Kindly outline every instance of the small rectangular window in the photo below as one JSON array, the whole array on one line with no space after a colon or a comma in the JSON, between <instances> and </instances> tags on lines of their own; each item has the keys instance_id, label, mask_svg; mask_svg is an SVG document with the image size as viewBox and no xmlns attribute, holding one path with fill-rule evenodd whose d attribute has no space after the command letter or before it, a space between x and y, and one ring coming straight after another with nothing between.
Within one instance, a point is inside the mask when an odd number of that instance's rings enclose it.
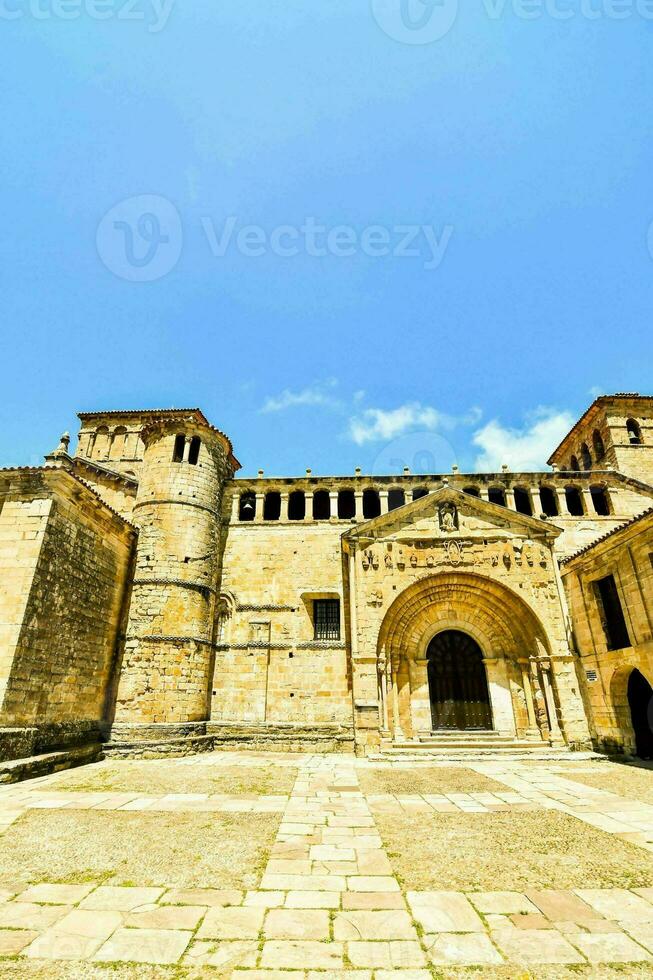
<instances>
[{"instance_id":1,"label":"small rectangular window","mask_svg":"<svg viewBox=\"0 0 653 980\"><path fill-rule=\"evenodd\" d=\"M320 599L314 601L314 638L317 640L340 640L340 604L339 599Z\"/></svg>"},{"instance_id":2,"label":"small rectangular window","mask_svg":"<svg viewBox=\"0 0 653 980\"><path fill-rule=\"evenodd\" d=\"M613 650L622 649L631 646L630 639L617 586L613 575L609 575L595 582L595 587L602 616L602 622L607 642L608 649Z\"/></svg>"}]
</instances>

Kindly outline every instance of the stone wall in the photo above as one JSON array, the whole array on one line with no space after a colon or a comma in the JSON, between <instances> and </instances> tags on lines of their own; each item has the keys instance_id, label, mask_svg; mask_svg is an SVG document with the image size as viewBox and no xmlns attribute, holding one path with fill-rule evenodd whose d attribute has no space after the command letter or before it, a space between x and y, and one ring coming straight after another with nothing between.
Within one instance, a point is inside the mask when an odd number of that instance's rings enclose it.
<instances>
[{"instance_id":1,"label":"stone wall","mask_svg":"<svg viewBox=\"0 0 653 980\"><path fill-rule=\"evenodd\" d=\"M2 659L0 663L0 725L8 727L33 727L51 732L51 742L69 745L103 723L111 676L118 650L118 638L130 568L135 531L108 508L91 491L63 469L5 471L0 480L0 495L3 504L0 516L0 564L3 582L0 604ZM39 740L47 745L48 737Z\"/></svg>"},{"instance_id":2,"label":"stone wall","mask_svg":"<svg viewBox=\"0 0 653 980\"><path fill-rule=\"evenodd\" d=\"M569 602L576 644L581 657L584 692L590 726L597 747L609 751L634 751L635 743L627 697L627 684L630 673L636 667L653 686L653 514L648 514L602 541L584 553L563 564L562 575ZM632 645L621 650L610 650L602 624L602 613L594 585L595 581L609 575L614 575Z\"/></svg>"}]
</instances>

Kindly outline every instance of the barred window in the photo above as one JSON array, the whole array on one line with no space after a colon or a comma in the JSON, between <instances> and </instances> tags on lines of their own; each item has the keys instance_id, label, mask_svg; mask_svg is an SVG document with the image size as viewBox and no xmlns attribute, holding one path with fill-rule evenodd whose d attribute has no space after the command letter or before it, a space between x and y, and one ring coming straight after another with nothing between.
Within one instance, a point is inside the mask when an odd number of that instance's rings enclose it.
<instances>
[{"instance_id":1,"label":"barred window","mask_svg":"<svg viewBox=\"0 0 653 980\"><path fill-rule=\"evenodd\" d=\"M340 640L340 603L338 599L320 599L314 601L314 638L317 640Z\"/></svg>"}]
</instances>

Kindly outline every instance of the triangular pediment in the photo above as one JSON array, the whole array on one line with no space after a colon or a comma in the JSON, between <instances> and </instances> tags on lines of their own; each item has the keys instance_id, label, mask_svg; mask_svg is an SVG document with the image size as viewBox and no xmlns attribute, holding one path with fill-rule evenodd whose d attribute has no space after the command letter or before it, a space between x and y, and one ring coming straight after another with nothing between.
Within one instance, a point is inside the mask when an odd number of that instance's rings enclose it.
<instances>
[{"instance_id":1,"label":"triangular pediment","mask_svg":"<svg viewBox=\"0 0 653 980\"><path fill-rule=\"evenodd\" d=\"M358 525L347 531L343 537L347 540L363 543L379 540L392 540L400 542L440 539L450 540L476 538L491 539L516 537L523 538L552 540L561 533L561 529L546 521L524 515L503 506L495 504L444 485L432 493L385 514Z\"/></svg>"}]
</instances>

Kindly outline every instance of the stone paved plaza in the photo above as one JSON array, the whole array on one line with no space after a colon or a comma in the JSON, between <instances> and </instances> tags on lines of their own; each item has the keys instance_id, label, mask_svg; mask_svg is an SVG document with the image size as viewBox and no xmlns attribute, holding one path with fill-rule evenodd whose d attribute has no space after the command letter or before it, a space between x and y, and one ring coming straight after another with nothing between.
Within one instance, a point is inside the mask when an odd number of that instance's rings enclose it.
<instances>
[{"instance_id":1,"label":"stone paved plaza","mask_svg":"<svg viewBox=\"0 0 653 980\"><path fill-rule=\"evenodd\" d=\"M242 980L391 980L427 980L432 977L649 976L653 968L653 771L601 761L543 762L491 760L472 763L356 760L353 756L218 752L180 760L98 764L0 788L0 975L11 977L160 977L233 976ZM622 795L610 792L615 781Z\"/></svg>"}]
</instances>

